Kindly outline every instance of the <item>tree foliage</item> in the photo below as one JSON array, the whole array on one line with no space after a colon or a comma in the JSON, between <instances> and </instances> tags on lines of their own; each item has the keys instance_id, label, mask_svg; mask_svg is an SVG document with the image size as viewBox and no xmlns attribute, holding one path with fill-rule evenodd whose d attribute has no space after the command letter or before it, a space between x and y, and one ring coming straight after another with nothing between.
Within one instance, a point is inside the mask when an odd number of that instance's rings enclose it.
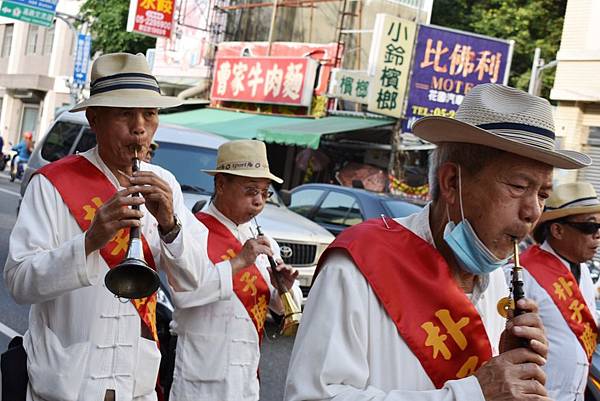
<instances>
[{"instance_id":1,"label":"tree foliage","mask_svg":"<svg viewBox=\"0 0 600 401\"><path fill-rule=\"evenodd\" d=\"M129 1L119 0L86 0L80 10L80 16L89 24L90 32L92 36L92 53L98 52L107 53L116 52L145 53L147 49L155 46L155 40L154 38L126 31L128 13L129 5Z\"/></svg>"},{"instance_id":2,"label":"tree foliage","mask_svg":"<svg viewBox=\"0 0 600 401\"><path fill-rule=\"evenodd\" d=\"M535 47L541 47L541 57L547 62L555 59L560 43L567 0L434 0L431 23L434 24L477 33L503 39L510 39L515 40L509 84L527 91ZM554 70L544 70L543 77L542 96L547 97L554 81Z\"/></svg>"}]
</instances>

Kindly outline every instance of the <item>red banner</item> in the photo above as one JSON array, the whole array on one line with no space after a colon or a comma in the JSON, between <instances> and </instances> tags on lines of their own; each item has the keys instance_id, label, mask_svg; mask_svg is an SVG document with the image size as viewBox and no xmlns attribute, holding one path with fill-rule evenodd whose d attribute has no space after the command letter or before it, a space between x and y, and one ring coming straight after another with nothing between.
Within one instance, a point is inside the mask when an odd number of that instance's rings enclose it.
<instances>
[{"instance_id":1,"label":"red banner","mask_svg":"<svg viewBox=\"0 0 600 401\"><path fill-rule=\"evenodd\" d=\"M310 106L317 68L317 62L309 58L289 57L224 57L216 59L215 65L213 84L211 92L211 100L291 105L296 106Z\"/></svg>"},{"instance_id":2,"label":"red banner","mask_svg":"<svg viewBox=\"0 0 600 401\"><path fill-rule=\"evenodd\" d=\"M130 4L127 28L127 31L134 32L149 36L170 38L173 24L173 13L175 9L175 0L130 0Z\"/></svg>"}]
</instances>

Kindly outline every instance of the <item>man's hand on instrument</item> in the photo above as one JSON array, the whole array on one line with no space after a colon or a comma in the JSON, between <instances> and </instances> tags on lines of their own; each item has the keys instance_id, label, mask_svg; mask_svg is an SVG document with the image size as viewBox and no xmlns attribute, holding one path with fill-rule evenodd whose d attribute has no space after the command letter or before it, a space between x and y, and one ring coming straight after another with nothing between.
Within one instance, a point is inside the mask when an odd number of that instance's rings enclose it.
<instances>
[{"instance_id":1,"label":"man's hand on instrument","mask_svg":"<svg viewBox=\"0 0 600 401\"><path fill-rule=\"evenodd\" d=\"M168 233L173 229L176 223L174 217L173 195L169 184L154 173L149 171L138 171L133 173L133 177L129 177L131 184L140 188L139 192L145 200L145 204L147 209L156 219L159 225L159 228L162 233Z\"/></svg>"},{"instance_id":2,"label":"man's hand on instrument","mask_svg":"<svg viewBox=\"0 0 600 401\"><path fill-rule=\"evenodd\" d=\"M524 341L528 343L528 347L533 351L537 353L543 358L547 358L548 350L548 341L546 337L544 327L541 318L538 313L538 306L534 301L525 298L518 301L517 306L522 310L528 311L527 313L511 318L508 323L506 329L502 334L500 342L500 353L520 347Z\"/></svg>"},{"instance_id":3,"label":"man's hand on instrument","mask_svg":"<svg viewBox=\"0 0 600 401\"><path fill-rule=\"evenodd\" d=\"M273 255L270 245L270 242L264 237L260 236L255 239L250 239L243 245L242 249L238 254L238 255L230 260L233 274L234 275L240 270L255 263L256 259L261 253L269 256Z\"/></svg>"},{"instance_id":4,"label":"man's hand on instrument","mask_svg":"<svg viewBox=\"0 0 600 401\"><path fill-rule=\"evenodd\" d=\"M140 205L144 203L144 199L140 197L133 197L130 195L140 190L138 186L132 186L116 193L105 203L97 209L91 224L85 235L85 248L86 256L95 251L105 246L117 233L121 229L134 226L140 226L140 220L143 215L141 211L132 209L128 206L136 205Z\"/></svg>"},{"instance_id":5,"label":"man's hand on instrument","mask_svg":"<svg viewBox=\"0 0 600 401\"><path fill-rule=\"evenodd\" d=\"M294 269L289 265L285 264L282 260L277 260L277 264L276 269L279 272L282 285L289 291L292 287L299 273L298 271ZM270 273L271 282L274 287L277 288L276 282L273 276L272 269L269 267L268 269Z\"/></svg>"},{"instance_id":6,"label":"man's hand on instrument","mask_svg":"<svg viewBox=\"0 0 600 401\"><path fill-rule=\"evenodd\" d=\"M545 386L546 376L541 367L546 361L539 354L528 348L521 347L503 353L491 359L477 370L474 375L478 380L486 401L521 401L525 400L550 401Z\"/></svg>"}]
</instances>

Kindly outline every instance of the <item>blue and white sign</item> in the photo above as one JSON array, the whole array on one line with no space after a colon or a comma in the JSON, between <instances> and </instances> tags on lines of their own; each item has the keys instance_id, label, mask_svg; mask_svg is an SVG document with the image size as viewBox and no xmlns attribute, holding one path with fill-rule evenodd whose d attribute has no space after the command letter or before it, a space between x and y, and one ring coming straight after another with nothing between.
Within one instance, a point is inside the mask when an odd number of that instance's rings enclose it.
<instances>
[{"instance_id":1,"label":"blue and white sign","mask_svg":"<svg viewBox=\"0 0 600 401\"><path fill-rule=\"evenodd\" d=\"M73 78L75 84L84 86L88 75L87 74L89 67L91 44L91 35L82 34L80 33L77 40L76 56L75 58Z\"/></svg>"}]
</instances>

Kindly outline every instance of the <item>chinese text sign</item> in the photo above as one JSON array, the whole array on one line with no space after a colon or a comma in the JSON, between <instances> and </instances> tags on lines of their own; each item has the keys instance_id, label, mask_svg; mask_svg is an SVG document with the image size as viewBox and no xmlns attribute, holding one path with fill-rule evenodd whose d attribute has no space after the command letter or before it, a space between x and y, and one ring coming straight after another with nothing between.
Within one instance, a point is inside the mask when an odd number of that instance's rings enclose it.
<instances>
[{"instance_id":1,"label":"chinese text sign","mask_svg":"<svg viewBox=\"0 0 600 401\"><path fill-rule=\"evenodd\" d=\"M317 66L317 62L309 58L250 57L225 57L216 59L215 66L213 84L211 92L211 100L232 101L255 103L281 104L310 107Z\"/></svg>"},{"instance_id":2,"label":"chinese text sign","mask_svg":"<svg viewBox=\"0 0 600 401\"><path fill-rule=\"evenodd\" d=\"M175 0L130 0L130 6L127 27L127 31L143 34L149 36L170 38L173 24L173 15L175 8Z\"/></svg>"},{"instance_id":3,"label":"chinese text sign","mask_svg":"<svg viewBox=\"0 0 600 401\"><path fill-rule=\"evenodd\" d=\"M370 79L365 71L355 71L337 69L333 71L331 81L330 96L362 104L367 104L368 102Z\"/></svg>"},{"instance_id":4,"label":"chinese text sign","mask_svg":"<svg viewBox=\"0 0 600 401\"><path fill-rule=\"evenodd\" d=\"M373 42L371 51L373 59L372 68L374 72L368 103L368 110L373 112L398 118L402 117L403 105L403 100L405 96L416 30L416 23L405 19L379 13L376 18Z\"/></svg>"},{"instance_id":5,"label":"chinese text sign","mask_svg":"<svg viewBox=\"0 0 600 401\"><path fill-rule=\"evenodd\" d=\"M430 115L453 117L465 95L474 86L483 83L506 83L508 76L507 68L510 64L511 46L510 42L423 24L419 29L412 69L412 74L403 129L406 133L418 118Z\"/></svg>"}]
</instances>

